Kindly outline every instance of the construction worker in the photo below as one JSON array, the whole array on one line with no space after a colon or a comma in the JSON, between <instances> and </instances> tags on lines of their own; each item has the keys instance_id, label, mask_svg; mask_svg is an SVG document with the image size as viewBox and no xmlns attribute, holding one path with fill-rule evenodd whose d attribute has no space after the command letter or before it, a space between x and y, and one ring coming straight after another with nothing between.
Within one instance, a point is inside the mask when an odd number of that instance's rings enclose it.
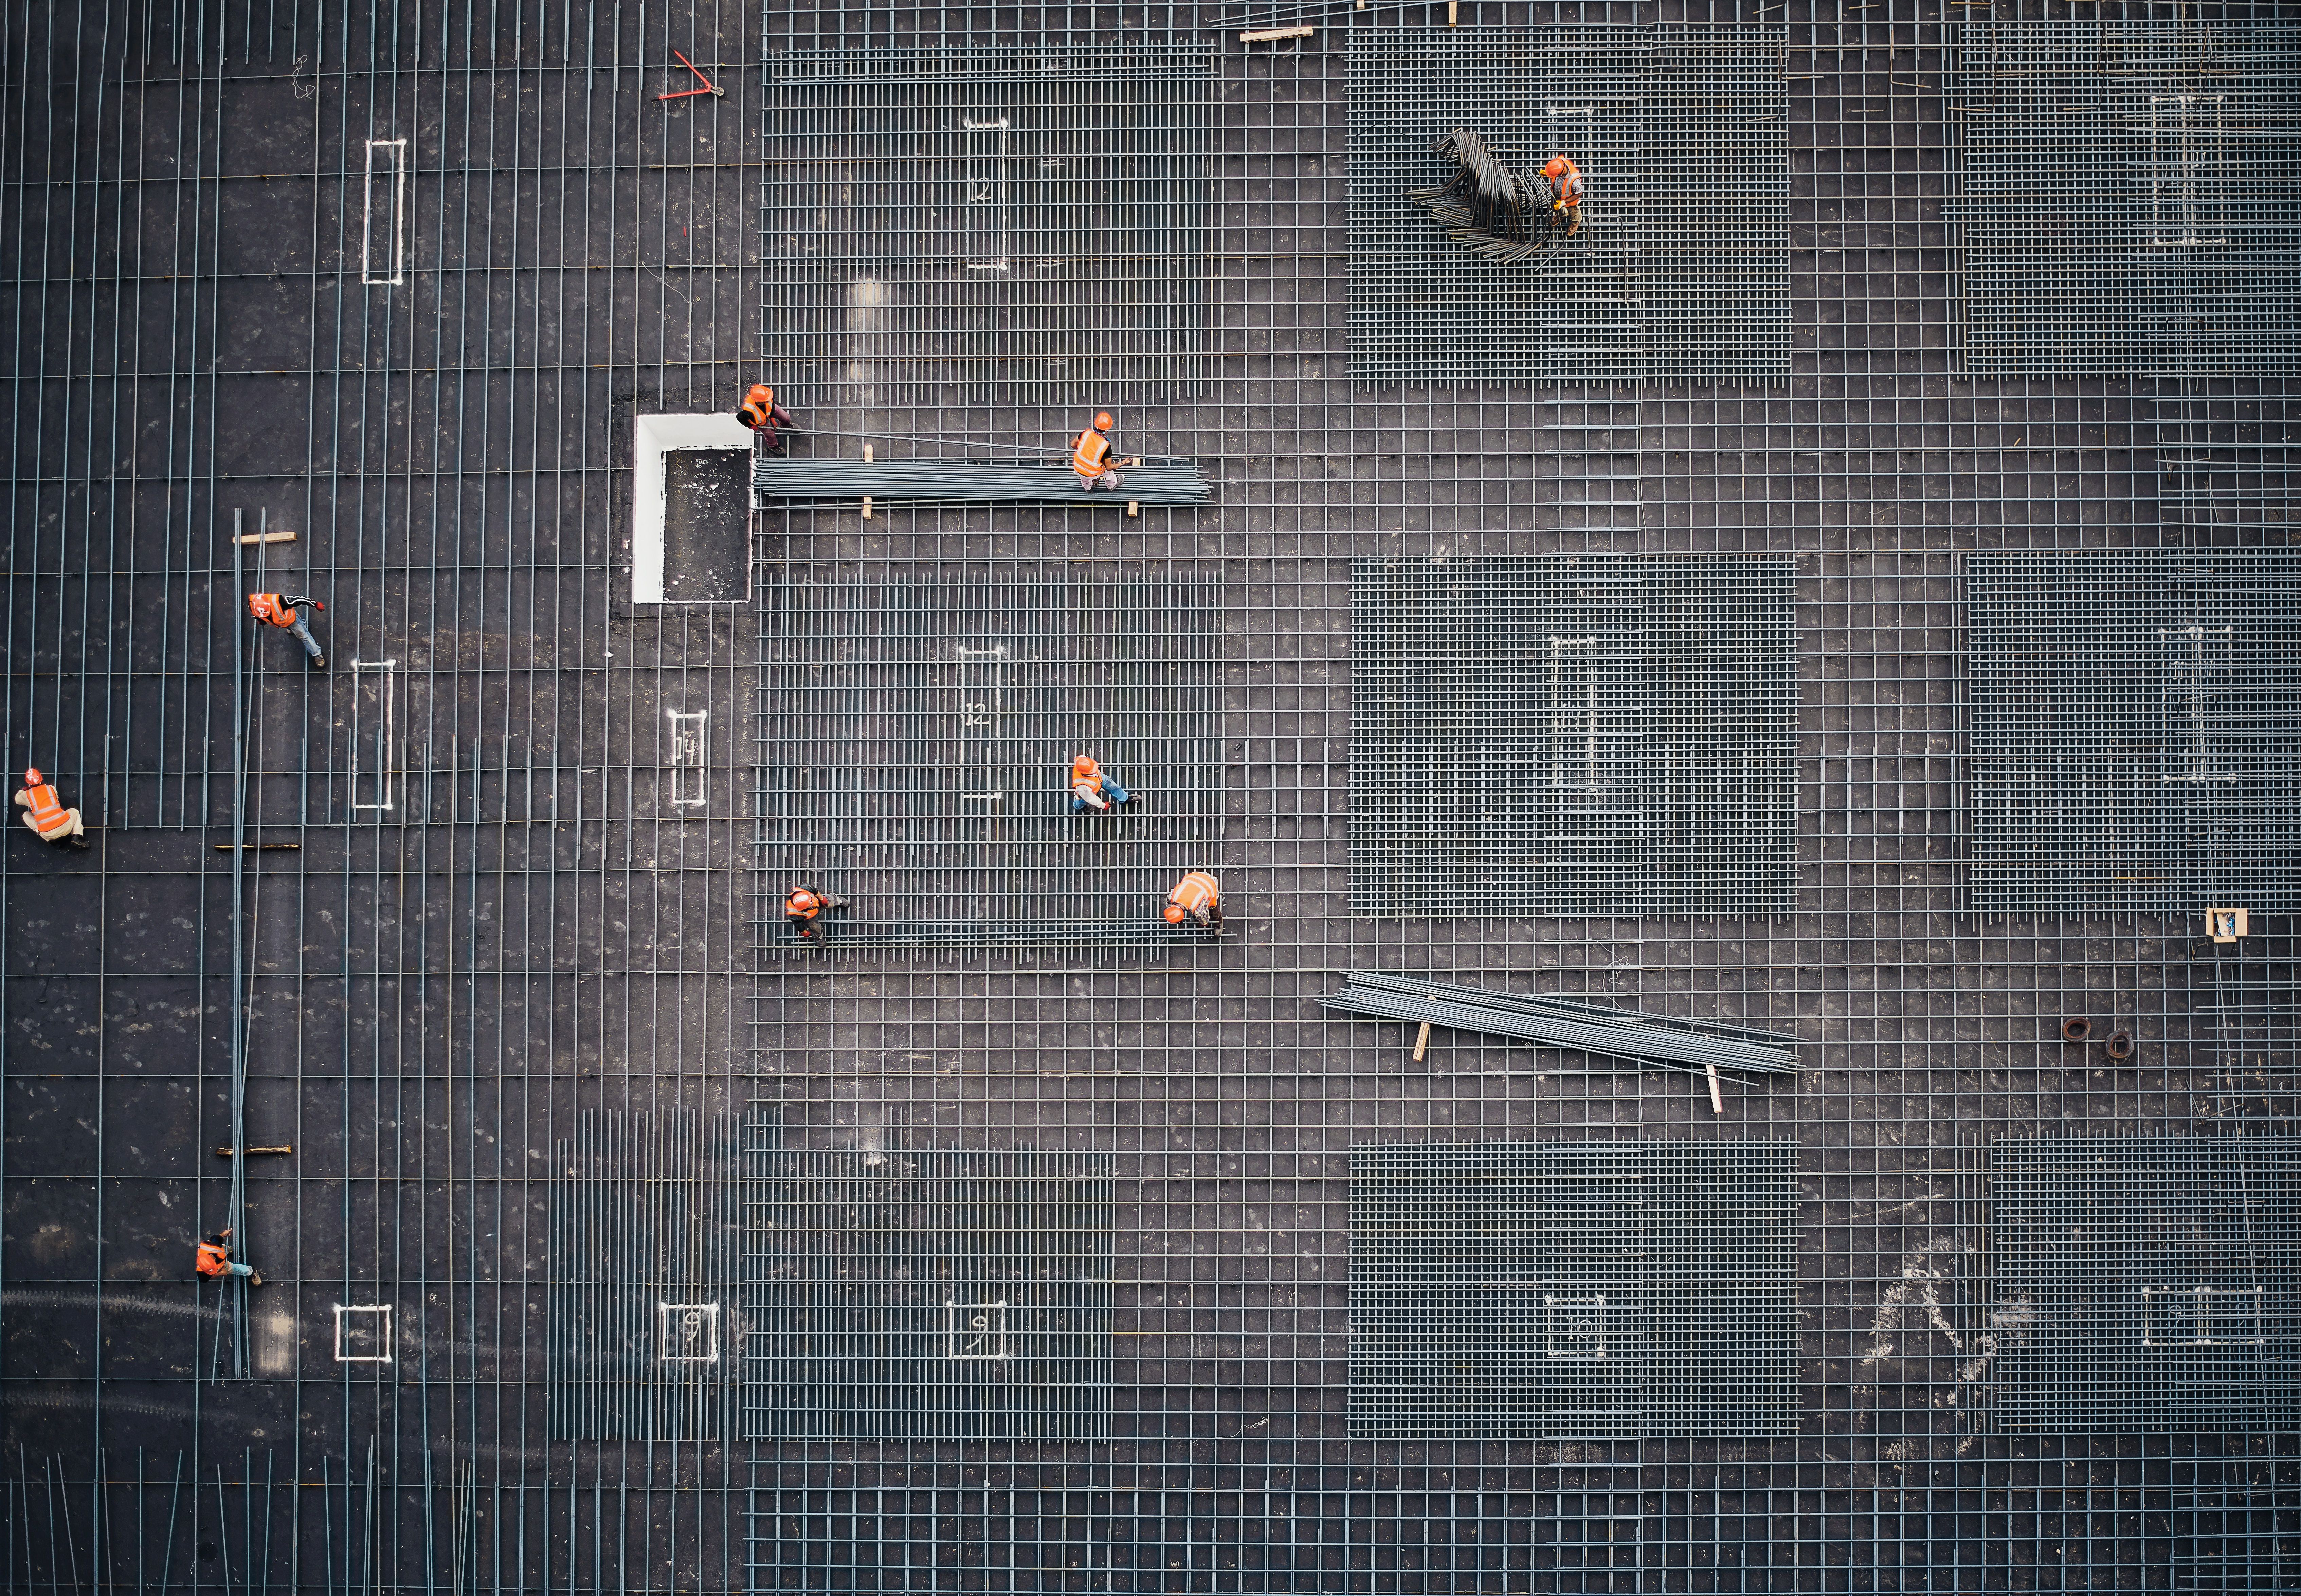
<instances>
[{"instance_id":1,"label":"construction worker","mask_svg":"<svg viewBox=\"0 0 2301 1596\"><path fill-rule=\"evenodd\" d=\"M323 651L300 614L299 606L307 606L322 612L325 605L309 596L292 596L277 593L251 593L247 596L249 613L256 620L290 631L301 643L314 667L325 669L326 660Z\"/></svg>"},{"instance_id":2,"label":"construction worker","mask_svg":"<svg viewBox=\"0 0 2301 1596\"><path fill-rule=\"evenodd\" d=\"M1075 814L1088 809L1102 811L1132 805L1135 798L1091 756L1081 755L1075 757L1071 772L1071 811Z\"/></svg>"},{"instance_id":3,"label":"construction worker","mask_svg":"<svg viewBox=\"0 0 2301 1596\"><path fill-rule=\"evenodd\" d=\"M197 1248L195 1267L197 1274L207 1278L245 1277L252 1286L260 1286L264 1283L261 1275L250 1265L231 1260L228 1243L233 1231L228 1227L220 1233L211 1235Z\"/></svg>"},{"instance_id":4,"label":"construction worker","mask_svg":"<svg viewBox=\"0 0 2301 1596\"><path fill-rule=\"evenodd\" d=\"M778 428L795 430L791 415L776 403L774 389L765 383L754 383L735 413L736 418L748 428L763 435L768 453L780 454L786 452L787 445L778 435Z\"/></svg>"},{"instance_id":5,"label":"construction worker","mask_svg":"<svg viewBox=\"0 0 2301 1596\"><path fill-rule=\"evenodd\" d=\"M1091 492L1097 486L1115 491L1123 480L1116 467L1140 465L1140 458L1113 459L1108 433L1115 425L1115 420L1109 413L1097 413L1092 426L1083 431L1075 441L1071 465L1081 480L1083 490Z\"/></svg>"},{"instance_id":6,"label":"construction worker","mask_svg":"<svg viewBox=\"0 0 2301 1596\"><path fill-rule=\"evenodd\" d=\"M785 910L787 923L797 935L803 938L812 936L815 921L825 911L849 907L849 899L824 892L821 888L803 886L793 889L787 898Z\"/></svg>"},{"instance_id":7,"label":"construction worker","mask_svg":"<svg viewBox=\"0 0 2301 1596\"><path fill-rule=\"evenodd\" d=\"M1194 870L1185 874L1171 890L1164 912L1164 918L1171 924L1182 924L1186 917L1201 927L1220 932L1224 925L1217 880L1210 873Z\"/></svg>"},{"instance_id":8,"label":"construction worker","mask_svg":"<svg viewBox=\"0 0 2301 1596\"><path fill-rule=\"evenodd\" d=\"M25 824L45 841L83 848L88 847L79 810L63 806L55 787L46 783L38 768L26 769L22 789L15 795L14 802L28 811L22 818Z\"/></svg>"},{"instance_id":9,"label":"construction worker","mask_svg":"<svg viewBox=\"0 0 2301 1596\"><path fill-rule=\"evenodd\" d=\"M1551 186L1553 213L1564 213L1569 223L1566 237L1573 238L1582 226L1581 205L1584 195L1584 181L1578 167L1572 160L1561 154L1553 155L1545 164L1544 172Z\"/></svg>"}]
</instances>

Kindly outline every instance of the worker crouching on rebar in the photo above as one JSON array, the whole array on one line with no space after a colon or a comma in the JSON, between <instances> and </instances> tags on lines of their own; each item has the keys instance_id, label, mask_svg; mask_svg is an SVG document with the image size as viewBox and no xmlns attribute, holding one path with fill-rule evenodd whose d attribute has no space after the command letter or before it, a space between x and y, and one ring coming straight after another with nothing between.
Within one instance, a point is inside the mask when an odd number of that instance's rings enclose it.
<instances>
[{"instance_id":1,"label":"worker crouching on rebar","mask_svg":"<svg viewBox=\"0 0 2301 1596\"><path fill-rule=\"evenodd\" d=\"M288 631L298 639L314 667L325 669L326 660L322 647L302 617L299 606L309 606L316 611L324 611L324 605L310 596L291 596L280 593L251 593L247 596L249 613L255 620Z\"/></svg>"},{"instance_id":2,"label":"worker crouching on rebar","mask_svg":"<svg viewBox=\"0 0 2301 1596\"><path fill-rule=\"evenodd\" d=\"M1163 915L1170 924L1181 924L1187 919L1199 927L1220 932L1224 926L1217 878L1205 871L1191 871L1171 890Z\"/></svg>"},{"instance_id":3,"label":"worker crouching on rebar","mask_svg":"<svg viewBox=\"0 0 2301 1596\"><path fill-rule=\"evenodd\" d=\"M813 936L815 923L824 912L849 907L849 899L825 892L818 887L803 886L793 889L787 898L785 907L786 923L797 936L806 938Z\"/></svg>"},{"instance_id":4,"label":"worker crouching on rebar","mask_svg":"<svg viewBox=\"0 0 2301 1596\"><path fill-rule=\"evenodd\" d=\"M248 1264L233 1260L230 1255L229 1240L234 1232L228 1227L197 1245L195 1272L206 1278L244 1277L253 1285L261 1287L264 1283L261 1275Z\"/></svg>"},{"instance_id":5,"label":"worker crouching on rebar","mask_svg":"<svg viewBox=\"0 0 2301 1596\"><path fill-rule=\"evenodd\" d=\"M84 849L88 847L79 809L63 807L55 787L46 782L38 768L26 769L22 787L14 797L14 803L28 812L21 817L25 824L45 841Z\"/></svg>"},{"instance_id":6,"label":"worker crouching on rebar","mask_svg":"<svg viewBox=\"0 0 2301 1596\"><path fill-rule=\"evenodd\" d=\"M1135 798L1090 756L1081 755L1075 757L1071 772L1071 810L1075 815L1090 809L1103 812L1133 805Z\"/></svg>"},{"instance_id":7,"label":"worker crouching on rebar","mask_svg":"<svg viewBox=\"0 0 2301 1596\"><path fill-rule=\"evenodd\" d=\"M1566 237L1572 238L1580 231L1582 224L1581 208L1585 189L1584 180L1578 165L1562 154L1552 156L1543 169L1551 187L1553 213L1563 213L1569 223Z\"/></svg>"},{"instance_id":8,"label":"worker crouching on rebar","mask_svg":"<svg viewBox=\"0 0 2301 1596\"><path fill-rule=\"evenodd\" d=\"M787 442L781 438L778 430L796 430L792 416L776 402L774 389L764 382L752 385L735 413L736 419L763 438L767 453L780 455L787 452Z\"/></svg>"},{"instance_id":9,"label":"worker crouching on rebar","mask_svg":"<svg viewBox=\"0 0 2301 1596\"><path fill-rule=\"evenodd\" d=\"M1111 491L1119 488L1123 480L1117 467L1140 465L1139 456L1118 460L1113 457L1108 432L1116 426L1114 418L1109 413L1097 413L1092 424L1075 439L1071 466L1081 480L1083 490L1092 492L1097 486Z\"/></svg>"}]
</instances>

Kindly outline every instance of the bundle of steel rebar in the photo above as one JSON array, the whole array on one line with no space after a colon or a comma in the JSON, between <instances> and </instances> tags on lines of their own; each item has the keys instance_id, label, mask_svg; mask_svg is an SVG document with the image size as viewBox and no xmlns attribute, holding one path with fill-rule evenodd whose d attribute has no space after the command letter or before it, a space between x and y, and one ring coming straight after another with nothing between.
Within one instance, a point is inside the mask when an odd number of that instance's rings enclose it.
<instances>
[{"instance_id":1,"label":"bundle of steel rebar","mask_svg":"<svg viewBox=\"0 0 2301 1596\"><path fill-rule=\"evenodd\" d=\"M1802 1069L1791 1049L1795 1037L1721 1024L1703 1028L1661 1016L1557 999L1526 996L1376 973L1352 972L1342 991L1323 1004L1331 1010L1513 1037L1541 1045L1695 1071L1711 1069L1778 1074L1798 1073Z\"/></svg>"},{"instance_id":2,"label":"bundle of steel rebar","mask_svg":"<svg viewBox=\"0 0 2301 1596\"><path fill-rule=\"evenodd\" d=\"M1068 465L1016 462L945 461L916 459L869 462L850 459L788 460L761 455L754 461L753 496L762 508L774 500L1068 502L1123 507L1127 504L1182 505L1206 503L1211 496L1196 462L1166 462L1119 468L1123 483L1115 490L1089 492Z\"/></svg>"}]
</instances>

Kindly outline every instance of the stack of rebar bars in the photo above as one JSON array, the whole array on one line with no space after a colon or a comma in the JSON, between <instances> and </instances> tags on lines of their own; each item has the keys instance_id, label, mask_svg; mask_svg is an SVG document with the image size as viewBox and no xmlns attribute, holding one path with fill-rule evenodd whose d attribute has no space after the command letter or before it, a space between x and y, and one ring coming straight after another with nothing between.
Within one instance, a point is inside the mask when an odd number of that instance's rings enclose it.
<instances>
[{"instance_id":1,"label":"stack of rebar bars","mask_svg":"<svg viewBox=\"0 0 2301 1596\"><path fill-rule=\"evenodd\" d=\"M1341 992L1323 1004L1326 1009L1519 1038L1540 1045L1675 1068L1781 1074L1800 1073L1792 1036L1726 1025L1701 1028L1664 1017L1556 999L1514 994L1376 973L1353 972Z\"/></svg>"},{"instance_id":2,"label":"stack of rebar bars","mask_svg":"<svg viewBox=\"0 0 2301 1596\"><path fill-rule=\"evenodd\" d=\"M1207 503L1211 495L1204 477L1194 462L1150 464L1124 468L1120 488L1100 495L1088 491L1067 465L1004 462L916 460L870 462L846 459L791 461L759 456L753 468L754 504L764 509L776 501L888 500L1000 502L1063 501L1122 506L1126 504L1190 505Z\"/></svg>"}]
</instances>

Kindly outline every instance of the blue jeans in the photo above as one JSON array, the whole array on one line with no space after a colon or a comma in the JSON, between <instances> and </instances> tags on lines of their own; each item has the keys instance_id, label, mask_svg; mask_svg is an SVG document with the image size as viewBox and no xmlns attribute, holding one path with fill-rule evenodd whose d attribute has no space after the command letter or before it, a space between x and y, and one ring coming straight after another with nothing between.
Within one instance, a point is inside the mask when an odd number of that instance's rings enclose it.
<instances>
[{"instance_id":1,"label":"blue jeans","mask_svg":"<svg viewBox=\"0 0 2301 1596\"><path fill-rule=\"evenodd\" d=\"M1130 801L1130 796L1126 790L1106 773L1102 778L1102 795L1113 806L1124 805ZM1092 807L1083 799L1074 796L1070 802L1073 814L1087 810Z\"/></svg>"},{"instance_id":2,"label":"blue jeans","mask_svg":"<svg viewBox=\"0 0 2301 1596\"><path fill-rule=\"evenodd\" d=\"M252 1266L246 1263L228 1261L225 1266L227 1277L245 1277L251 1276L255 1273Z\"/></svg>"}]
</instances>

